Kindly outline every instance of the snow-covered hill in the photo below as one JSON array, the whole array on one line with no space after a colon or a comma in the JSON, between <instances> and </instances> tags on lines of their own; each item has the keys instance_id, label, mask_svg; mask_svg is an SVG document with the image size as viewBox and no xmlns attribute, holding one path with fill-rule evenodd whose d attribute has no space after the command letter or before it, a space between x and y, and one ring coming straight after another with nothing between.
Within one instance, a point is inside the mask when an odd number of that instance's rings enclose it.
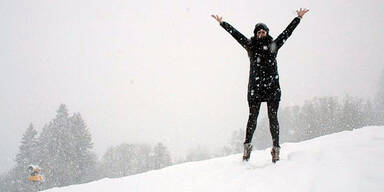
<instances>
[{"instance_id":1,"label":"snow-covered hill","mask_svg":"<svg viewBox=\"0 0 384 192\"><path fill-rule=\"evenodd\" d=\"M55 188L47 191L52 192L143 192L211 192L215 191L222 192L250 191L255 192L264 192L268 191L279 192L326 192L344 192L361 192L384 192L384 127L365 127L365 128L333 134L298 143L287 143L282 145L281 160L276 164L271 164L270 149L259 151L253 151L250 161L246 163L241 162L242 153L225 157L202 161L181 164L158 170L116 179L104 179L91 183L60 188Z\"/></svg>"}]
</instances>

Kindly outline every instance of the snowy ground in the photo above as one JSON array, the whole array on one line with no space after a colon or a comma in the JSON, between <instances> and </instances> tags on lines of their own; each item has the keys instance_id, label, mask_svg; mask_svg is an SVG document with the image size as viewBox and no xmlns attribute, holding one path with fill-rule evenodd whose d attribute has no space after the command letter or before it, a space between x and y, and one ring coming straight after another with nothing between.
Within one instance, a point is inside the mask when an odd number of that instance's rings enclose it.
<instances>
[{"instance_id":1,"label":"snowy ground","mask_svg":"<svg viewBox=\"0 0 384 192\"><path fill-rule=\"evenodd\" d=\"M220 158L177 165L166 168L137 175L114 179L104 179L91 183L47 190L51 192L84 192L88 191L97 192L125 192L129 191L140 192L210 192L214 191L223 192L248 191L259 192L274 191L289 192L326 192L334 191L341 192L345 191L350 192L360 191L379 192L384 192L384 127L365 127L365 128L333 134L298 143L290 143L282 145L281 160L276 164L272 164L269 149L261 151L253 151L250 161L246 164L241 161L242 154L238 154Z\"/></svg>"}]
</instances>

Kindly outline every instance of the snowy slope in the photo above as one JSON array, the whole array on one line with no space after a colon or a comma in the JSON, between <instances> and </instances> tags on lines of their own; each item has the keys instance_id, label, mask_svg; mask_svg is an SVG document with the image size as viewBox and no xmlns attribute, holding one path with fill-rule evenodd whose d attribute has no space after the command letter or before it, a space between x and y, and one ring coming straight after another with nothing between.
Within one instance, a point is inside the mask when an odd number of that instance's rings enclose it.
<instances>
[{"instance_id":1,"label":"snowy slope","mask_svg":"<svg viewBox=\"0 0 384 192\"><path fill-rule=\"evenodd\" d=\"M137 175L114 179L105 179L86 184L50 189L49 192L129 192L201 192L205 191L232 192L239 191L244 192L248 191L259 192L273 191L288 192L322 192L326 191L349 192L359 191L384 192L384 127L365 127L365 128L333 134L298 143L290 143L282 145L281 160L276 164L272 164L269 149L261 151L253 151L250 161L246 164L241 161L241 154L197 162L186 163Z\"/></svg>"}]
</instances>

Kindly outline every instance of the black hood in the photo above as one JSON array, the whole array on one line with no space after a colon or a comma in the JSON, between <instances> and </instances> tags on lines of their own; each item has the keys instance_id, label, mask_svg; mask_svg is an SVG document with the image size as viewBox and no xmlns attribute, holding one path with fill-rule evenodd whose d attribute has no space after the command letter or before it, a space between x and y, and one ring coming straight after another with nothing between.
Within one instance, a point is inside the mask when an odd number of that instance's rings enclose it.
<instances>
[{"instance_id":1,"label":"black hood","mask_svg":"<svg viewBox=\"0 0 384 192\"><path fill-rule=\"evenodd\" d=\"M262 23L258 23L255 25L254 34L256 37L257 32L261 29L265 30L267 33L268 35L269 33L269 29L266 24Z\"/></svg>"},{"instance_id":2,"label":"black hood","mask_svg":"<svg viewBox=\"0 0 384 192\"><path fill-rule=\"evenodd\" d=\"M266 24L262 23L257 23L255 26L254 32L254 36L250 38L253 45L263 45L271 43L273 40L273 39L269 34L269 29ZM257 33L261 28L267 32L267 36L263 38L257 38Z\"/></svg>"}]
</instances>

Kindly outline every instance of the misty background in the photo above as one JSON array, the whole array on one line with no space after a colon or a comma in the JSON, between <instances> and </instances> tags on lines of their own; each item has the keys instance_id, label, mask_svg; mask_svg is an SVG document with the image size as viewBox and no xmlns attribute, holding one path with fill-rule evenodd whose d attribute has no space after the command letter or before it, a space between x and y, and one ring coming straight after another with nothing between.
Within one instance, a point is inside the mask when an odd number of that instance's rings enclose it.
<instances>
[{"instance_id":1,"label":"misty background","mask_svg":"<svg viewBox=\"0 0 384 192\"><path fill-rule=\"evenodd\" d=\"M373 100L383 68L383 51L384 1L305 1L301 0L268 2L264 1L101 1L7 1L1 0L0 5L0 91L0 117L2 138L0 142L0 173L11 169L23 134L31 122L39 132L55 116L60 104L66 104L70 114L80 113L92 135L93 149L99 157L111 146L123 143L148 143L152 145L161 142L167 146L174 160L182 159L190 149L199 146L213 151L226 144L233 131L245 128L248 115L248 108L246 98L249 64L247 53L210 15L218 14L249 38L253 35L254 24L264 22L269 26L271 35L276 38L296 15L295 10L301 7L310 9L279 53L277 58L282 90L281 107L299 105L315 97L348 95ZM266 114L266 110L262 108L261 116Z\"/></svg>"}]
</instances>

